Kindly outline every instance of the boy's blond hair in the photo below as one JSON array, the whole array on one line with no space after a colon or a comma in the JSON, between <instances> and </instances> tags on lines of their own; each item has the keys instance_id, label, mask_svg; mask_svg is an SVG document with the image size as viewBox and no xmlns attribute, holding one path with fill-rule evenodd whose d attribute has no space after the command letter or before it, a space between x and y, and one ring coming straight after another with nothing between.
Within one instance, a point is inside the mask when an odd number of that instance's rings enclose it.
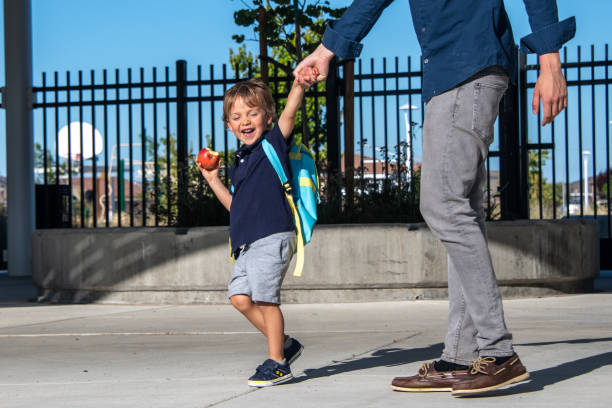
<instances>
[{"instance_id":1,"label":"boy's blond hair","mask_svg":"<svg viewBox=\"0 0 612 408\"><path fill-rule=\"evenodd\" d=\"M224 96L223 111L223 120L225 124L229 121L230 111L235 101L240 97L248 107L260 107L263 109L267 119L272 119L273 123L277 121L277 115L275 109L275 104L274 99L270 90L264 82L258 79L251 79L237 83L226 91Z\"/></svg>"}]
</instances>

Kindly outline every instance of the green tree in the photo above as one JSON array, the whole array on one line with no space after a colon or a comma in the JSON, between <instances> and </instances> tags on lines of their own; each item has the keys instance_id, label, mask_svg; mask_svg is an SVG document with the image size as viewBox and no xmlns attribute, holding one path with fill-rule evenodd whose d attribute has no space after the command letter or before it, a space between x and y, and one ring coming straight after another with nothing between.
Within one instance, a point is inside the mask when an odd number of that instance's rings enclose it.
<instances>
[{"instance_id":1,"label":"green tree","mask_svg":"<svg viewBox=\"0 0 612 408\"><path fill-rule=\"evenodd\" d=\"M310 54L320 42L325 29L327 19L340 17L347 8L332 8L327 0L322 1L294 0L253 0L241 2L247 7L234 12L234 19L237 26L252 27L255 36L254 40L259 41L261 46L268 46L275 50L283 49L291 58L292 62L295 63L301 60L303 52ZM245 41L245 35L236 35L232 37L239 45ZM267 55L266 51L260 48L261 54Z\"/></svg>"},{"instance_id":2,"label":"green tree","mask_svg":"<svg viewBox=\"0 0 612 408\"><path fill-rule=\"evenodd\" d=\"M168 132L165 137L159 139L157 149L157 164L155 179L147 184L148 205L153 214L157 214L160 225L178 226L178 195L177 182L178 178L177 155L177 143L175 134ZM187 192L185 198L184 208L186 212L184 215L185 225L179 225L185 227L215 225L227 225L229 221L229 213L220 203L202 176L195 162L195 154L191 148L188 153L189 163L187 178ZM147 136L147 156L151 161L154 157L155 147L152 137ZM233 149L228 152L229 166L233 160ZM206 145L212 145L211 136L206 134ZM157 204L154 198L157 191Z\"/></svg>"},{"instance_id":3,"label":"green tree","mask_svg":"<svg viewBox=\"0 0 612 408\"><path fill-rule=\"evenodd\" d=\"M530 150L528 153L528 168L529 196L530 218L540 218L540 196L541 198L542 211L541 218L546 219L553 218L554 212L554 208L563 202L563 188L562 183L557 183L553 190L553 184L548 182L547 178L543 174L543 169L550 158L551 154L550 150L541 150L539 154L537 150ZM562 214L557 211L558 216Z\"/></svg>"},{"instance_id":4,"label":"green tree","mask_svg":"<svg viewBox=\"0 0 612 408\"><path fill-rule=\"evenodd\" d=\"M240 77L250 75L261 78L268 83L268 78L273 78L269 85L274 94L279 96L277 103L278 110L282 112L285 102L285 98L293 82L292 67L302 58L303 54L312 52L322 40L327 19L340 17L346 8L332 8L328 1L254 0L242 2L248 7L233 13L236 25L253 28L254 40L260 43L260 61L258 65L252 53L246 51L244 34L231 37L240 45L236 50L230 49L230 64ZM307 92L306 100L296 118L294 135L298 143L308 139L308 147L318 152L319 162L324 162L326 156L325 140L326 130L324 114L325 99L309 97ZM322 82L313 86L312 91L323 92L326 88ZM303 124L302 116L306 116L308 120ZM268 46L271 50L271 57L268 57ZM304 138L304 131L308 137Z\"/></svg>"},{"instance_id":5,"label":"green tree","mask_svg":"<svg viewBox=\"0 0 612 408\"><path fill-rule=\"evenodd\" d=\"M245 48L245 35L233 36L239 47L230 50L230 64L240 77L251 76L258 77L267 82L277 100L277 111L282 111L286 102L286 97L293 82L292 69L302 58L304 54L309 54L320 44L326 27L326 20L340 17L347 8L331 8L329 1L256 0L243 1L246 7L233 13L236 25L253 28L253 40L259 42L259 60ZM418 206L418 193L420 185L420 171L413 173L413 186L408 186L405 177L399 181L390 179L382 183L360 182L364 169L357 169L356 174L355 192L352 203L348 203L345 195L339 201L334 199L336 194L327 189L332 185L342 185L341 177L321 180L321 195L323 201L318 209L320 223L349 222L413 222L422 221ZM308 148L318 153L318 166L322 173L326 173L326 155L327 127L325 119L325 98L314 97L313 93L325 93L325 84L321 82L312 87L306 94L305 101L296 118L294 137L298 143L307 139ZM398 162L405 163L405 157ZM404 167L401 174L407 174Z\"/></svg>"},{"instance_id":6,"label":"green tree","mask_svg":"<svg viewBox=\"0 0 612 408\"><path fill-rule=\"evenodd\" d=\"M35 176L35 184L44 184L44 173L46 170L47 176L47 184L57 184L56 163L57 163L55 157L49 149L43 151L42 145L38 142L34 144L34 162L36 171ZM59 172L60 178L68 174L67 161L59 162ZM74 175L78 174L78 168L73 160L72 164L71 173Z\"/></svg>"}]
</instances>

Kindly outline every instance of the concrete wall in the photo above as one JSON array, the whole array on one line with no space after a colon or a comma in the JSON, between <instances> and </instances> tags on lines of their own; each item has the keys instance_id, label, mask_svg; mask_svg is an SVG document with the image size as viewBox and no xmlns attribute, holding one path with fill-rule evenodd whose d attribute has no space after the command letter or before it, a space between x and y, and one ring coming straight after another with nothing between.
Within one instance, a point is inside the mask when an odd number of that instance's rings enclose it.
<instances>
[{"instance_id":1,"label":"concrete wall","mask_svg":"<svg viewBox=\"0 0 612 408\"><path fill-rule=\"evenodd\" d=\"M155 303L226 303L226 284L232 268L228 257L228 227L199 227L186 229L162 228L36 230L33 235L33 277L44 299L61 302ZM445 250L424 224L373 224L369 225L321 225L317 227L313 240L306 248L305 270L302 277L287 276L283 286L283 301L289 303L300 302L344 302L446 297L447 264ZM586 220L565 220L561 221L518 221L488 223L488 234L493 261L504 296L538 296L589 290L599 271L599 238L596 223Z\"/></svg>"}]
</instances>

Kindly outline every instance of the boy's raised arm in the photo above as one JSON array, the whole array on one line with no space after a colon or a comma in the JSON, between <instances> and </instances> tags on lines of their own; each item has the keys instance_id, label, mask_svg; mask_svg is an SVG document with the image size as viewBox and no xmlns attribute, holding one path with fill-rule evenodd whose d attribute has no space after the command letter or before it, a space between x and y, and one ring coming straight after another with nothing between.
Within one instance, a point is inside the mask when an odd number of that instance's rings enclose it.
<instances>
[{"instance_id":1,"label":"boy's raised arm","mask_svg":"<svg viewBox=\"0 0 612 408\"><path fill-rule=\"evenodd\" d=\"M305 90L315 83L318 72L309 67L308 69L301 73L301 77L302 81L294 80L291 89L287 98L287 102L283 111L280 116L278 123L279 128L284 138L288 139L293 130L296 115L304 96Z\"/></svg>"},{"instance_id":2,"label":"boy's raised arm","mask_svg":"<svg viewBox=\"0 0 612 408\"><path fill-rule=\"evenodd\" d=\"M304 94L304 89L294 79L292 87L289 93L285 107L280 116L278 123L279 128L284 138L288 139L293 130L296 115L302 101Z\"/></svg>"}]
</instances>

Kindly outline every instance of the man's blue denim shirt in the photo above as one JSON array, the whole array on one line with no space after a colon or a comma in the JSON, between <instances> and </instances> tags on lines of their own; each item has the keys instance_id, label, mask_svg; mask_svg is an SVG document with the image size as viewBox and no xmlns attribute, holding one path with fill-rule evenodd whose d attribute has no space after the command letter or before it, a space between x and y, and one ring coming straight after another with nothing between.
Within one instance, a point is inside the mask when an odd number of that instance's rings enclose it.
<instances>
[{"instance_id":1,"label":"man's blue denim shirt","mask_svg":"<svg viewBox=\"0 0 612 408\"><path fill-rule=\"evenodd\" d=\"M454 87L487 67L497 65L504 68L514 83L516 79L517 65L517 52L509 20L504 8L503 0L410 0L410 4L413 22L422 51L423 77L423 98L427 100ZM347 59L358 58L363 46L359 41L366 36L383 11L393 0L355 0L339 20L329 22L322 43L337 56ZM556 0L524 0L532 32L521 39L521 50L526 53L543 54L556 51L575 35L575 18L571 17L559 23Z\"/></svg>"}]
</instances>

